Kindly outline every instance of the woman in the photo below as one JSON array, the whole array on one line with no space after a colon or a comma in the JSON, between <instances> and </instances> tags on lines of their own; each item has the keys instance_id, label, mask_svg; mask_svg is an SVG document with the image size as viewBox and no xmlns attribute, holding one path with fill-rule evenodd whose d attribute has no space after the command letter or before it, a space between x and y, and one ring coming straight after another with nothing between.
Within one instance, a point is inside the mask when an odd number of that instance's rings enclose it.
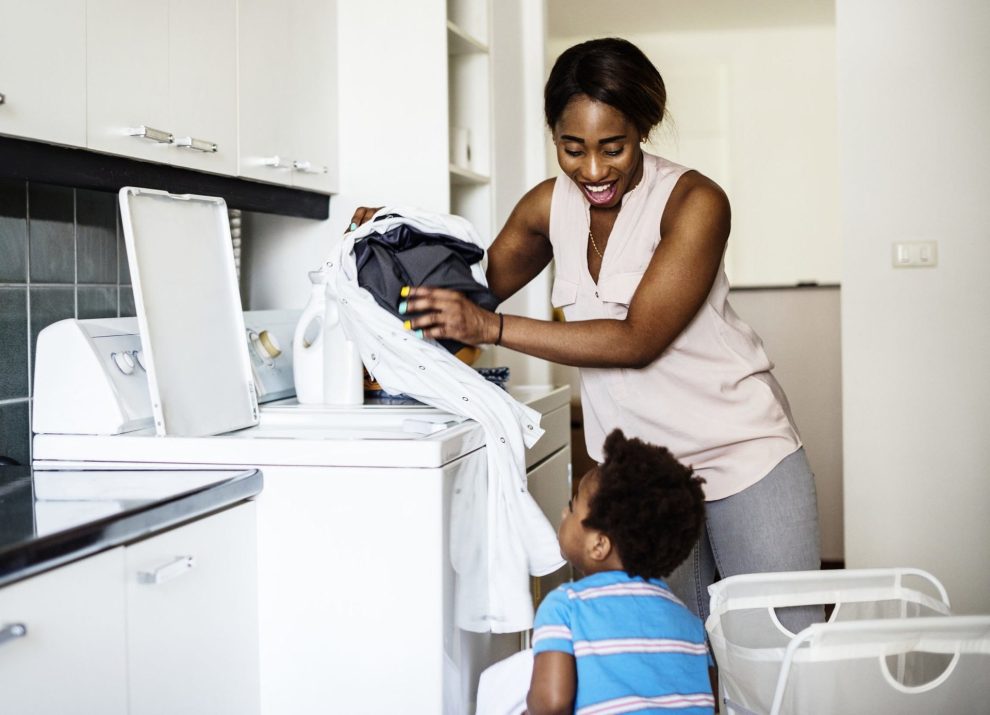
<instances>
[{"instance_id":1,"label":"woman","mask_svg":"<svg viewBox=\"0 0 990 715\"><path fill-rule=\"evenodd\" d=\"M425 287L412 288L403 310L413 316L407 326L430 338L502 345L532 356L580 368L588 455L601 462L603 437L614 429L668 448L706 480L707 524L697 548L669 579L673 589L702 619L708 616L707 587L716 577L751 572L815 569L820 565L814 481L784 396L773 376L759 337L729 308L722 259L730 228L730 206L722 189L703 175L642 151L641 145L663 118L666 95L661 75L637 47L622 39L599 39L567 49L556 61L545 88L545 113L564 176L542 182L522 197L489 250L487 276L491 290L504 301L555 261L552 305L563 309L568 322L550 322L486 311L455 292ZM783 623L795 631L822 616L813 609L782 614ZM352 219L357 225L369 219L375 209L360 208Z\"/></svg>"}]
</instances>

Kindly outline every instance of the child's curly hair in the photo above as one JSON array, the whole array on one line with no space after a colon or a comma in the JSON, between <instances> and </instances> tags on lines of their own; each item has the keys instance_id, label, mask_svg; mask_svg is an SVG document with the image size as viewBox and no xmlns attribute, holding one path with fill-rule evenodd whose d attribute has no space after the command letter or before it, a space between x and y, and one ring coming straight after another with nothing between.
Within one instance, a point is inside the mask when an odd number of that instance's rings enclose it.
<instances>
[{"instance_id":1,"label":"child's curly hair","mask_svg":"<svg viewBox=\"0 0 990 715\"><path fill-rule=\"evenodd\" d=\"M699 537L704 520L705 508L702 486L704 480L694 475L692 470L676 460L667 449L644 442L637 438L627 439L620 429L615 429L606 439L604 445L605 460L598 468L597 489L590 498L588 515L582 522L586 527L604 532L614 543L625 570L629 575L647 578L664 578L687 558Z\"/></svg>"}]
</instances>

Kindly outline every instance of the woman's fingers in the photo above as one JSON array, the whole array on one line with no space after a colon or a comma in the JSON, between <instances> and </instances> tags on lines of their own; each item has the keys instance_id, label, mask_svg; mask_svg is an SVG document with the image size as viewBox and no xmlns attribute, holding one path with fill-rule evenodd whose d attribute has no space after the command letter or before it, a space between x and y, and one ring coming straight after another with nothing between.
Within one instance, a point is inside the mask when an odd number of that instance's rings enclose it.
<instances>
[{"instance_id":1,"label":"woman's fingers","mask_svg":"<svg viewBox=\"0 0 990 715\"><path fill-rule=\"evenodd\" d=\"M382 207L358 207L352 216L351 222L345 231L346 232L352 231L372 218Z\"/></svg>"},{"instance_id":2,"label":"woman's fingers","mask_svg":"<svg viewBox=\"0 0 990 715\"><path fill-rule=\"evenodd\" d=\"M409 316L405 321L405 327L424 337L437 339L448 338L471 344L477 344L485 341L484 333L486 312L481 309L459 292L445 289L421 288L412 288L398 307L400 314Z\"/></svg>"}]
</instances>

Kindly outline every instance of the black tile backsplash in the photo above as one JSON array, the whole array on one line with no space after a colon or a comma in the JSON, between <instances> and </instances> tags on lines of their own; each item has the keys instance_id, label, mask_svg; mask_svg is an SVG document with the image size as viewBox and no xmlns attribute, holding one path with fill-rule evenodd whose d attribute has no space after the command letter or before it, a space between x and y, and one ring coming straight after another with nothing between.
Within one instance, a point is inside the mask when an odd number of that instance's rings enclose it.
<instances>
[{"instance_id":1,"label":"black tile backsplash","mask_svg":"<svg viewBox=\"0 0 990 715\"><path fill-rule=\"evenodd\" d=\"M117 286L103 287L80 286L77 289L77 318L84 319L118 317L118 290Z\"/></svg>"},{"instance_id":2,"label":"black tile backsplash","mask_svg":"<svg viewBox=\"0 0 990 715\"><path fill-rule=\"evenodd\" d=\"M24 282L27 274L27 214L26 183L0 180L0 281Z\"/></svg>"},{"instance_id":3,"label":"black tile backsplash","mask_svg":"<svg viewBox=\"0 0 990 715\"><path fill-rule=\"evenodd\" d=\"M78 274L77 279L80 284L86 283L113 284L117 282L118 261L117 256L118 247L117 230L117 195L109 193L84 190L76 190L76 243Z\"/></svg>"},{"instance_id":4,"label":"black tile backsplash","mask_svg":"<svg viewBox=\"0 0 990 715\"><path fill-rule=\"evenodd\" d=\"M31 184L28 189L28 226L30 278L34 283L64 283L73 284L75 280L75 251L74 190L70 188Z\"/></svg>"},{"instance_id":5,"label":"black tile backsplash","mask_svg":"<svg viewBox=\"0 0 990 715\"><path fill-rule=\"evenodd\" d=\"M54 321L75 316L82 319L136 315L121 231L116 193L0 179L0 454L26 464L30 461L30 424L34 355L38 332Z\"/></svg>"},{"instance_id":6,"label":"black tile backsplash","mask_svg":"<svg viewBox=\"0 0 990 715\"><path fill-rule=\"evenodd\" d=\"M30 439L29 416L29 403L26 399L18 402L0 403L0 455L23 465L30 464Z\"/></svg>"},{"instance_id":7,"label":"black tile backsplash","mask_svg":"<svg viewBox=\"0 0 990 715\"><path fill-rule=\"evenodd\" d=\"M28 333L27 290L26 286L0 287L0 401L27 397L28 392Z\"/></svg>"}]
</instances>

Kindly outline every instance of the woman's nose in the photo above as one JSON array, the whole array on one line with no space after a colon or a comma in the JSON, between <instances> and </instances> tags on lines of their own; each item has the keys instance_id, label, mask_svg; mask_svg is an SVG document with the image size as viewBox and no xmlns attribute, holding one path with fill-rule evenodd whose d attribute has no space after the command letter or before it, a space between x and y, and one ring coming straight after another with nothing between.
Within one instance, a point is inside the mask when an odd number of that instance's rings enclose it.
<instances>
[{"instance_id":1,"label":"woman's nose","mask_svg":"<svg viewBox=\"0 0 990 715\"><path fill-rule=\"evenodd\" d=\"M608 171L607 165L597 157L590 155L587 158L582 168L582 172L586 181L592 183L603 180L607 177Z\"/></svg>"}]
</instances>

